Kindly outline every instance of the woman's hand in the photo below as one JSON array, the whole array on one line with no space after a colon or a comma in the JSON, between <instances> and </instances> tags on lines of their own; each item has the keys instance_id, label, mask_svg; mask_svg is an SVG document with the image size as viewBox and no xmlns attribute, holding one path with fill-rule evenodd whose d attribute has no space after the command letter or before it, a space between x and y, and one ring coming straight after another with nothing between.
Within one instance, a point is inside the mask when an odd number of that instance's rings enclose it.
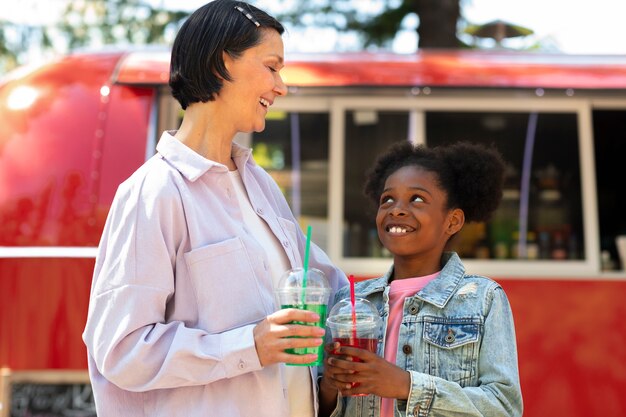
<instances>
[{"instance_id":1,"label":"woman's hand","mask_svg":"<svg viewBox=\"0 0 626 417\"><path fill-rule=\"evenodd\" d=\"M282 309L268 316L254 327L253 333L257 352L261 365L266 366L276 363L307 364L317 360L317 354L298 355L286 353L285 350L295 348L317 347L323 343L324 329L318 326L297 324L289 324L293 322L307 322L314 323L320 320L319 314L313 312L296 309Z\"/></svg>"},{"instance_id":2,"label":"woman's hand","mask_svg":"<svg viewBox=\"0 0 626 417\"><path fill-rule=\"evenodd\" d=\"M411 381L409 372L387 361L383 358L367 350L351 347L342 346L332 352L325 361L324 379L331 385L340 391L343 396L347 396L359 394L372 394L382 397L406 400L409 394Z\"/></svg>"}]
</instances>

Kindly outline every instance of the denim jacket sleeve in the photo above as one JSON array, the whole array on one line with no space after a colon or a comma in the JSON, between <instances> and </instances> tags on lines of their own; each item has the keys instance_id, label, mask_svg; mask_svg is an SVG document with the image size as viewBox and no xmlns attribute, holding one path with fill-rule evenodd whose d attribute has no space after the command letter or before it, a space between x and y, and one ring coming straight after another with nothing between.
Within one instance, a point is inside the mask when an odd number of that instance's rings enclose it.
<instances>
[{"instance_id":1,"label":"denim jacket sleeve","mask_svg":"<svg viewBox=\"0 0 626 417\"><path fill-rule=\"evenodd\" d=\"M518 372L516 343L512 312L504 291L497 283L493 283L487 294L483 308L485 312L483 334L478 357L477 382L474 386L463 387L457 383L416 371L409 371L411 375L411 389L407 401L398 401L399 411L409 417L417 416L422 417L432 415L451 415L458 413L468 416L489 416L498 417L507 416L514 417L522 415L522 399Z\"/></svg>"}]
</instances>

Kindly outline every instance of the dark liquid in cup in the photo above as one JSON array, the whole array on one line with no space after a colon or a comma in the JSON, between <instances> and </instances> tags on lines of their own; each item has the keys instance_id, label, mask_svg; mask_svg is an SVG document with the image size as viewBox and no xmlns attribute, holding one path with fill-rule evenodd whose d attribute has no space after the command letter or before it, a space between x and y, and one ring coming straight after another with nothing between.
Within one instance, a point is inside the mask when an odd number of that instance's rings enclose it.
<instances>
[{"instance_id":1,"label":"dark liquid in cup","mask_svg":"<svg viewBox=\"0 0 626 417\"><path fill-rule=\"evenodd\" d=\"M342 346L350 347L354 347L367 350L376 353L377 351L377 347L378 339L360 338L333 338L333 342L338 342ZM356 358L353 359L356 361L361 361Z\"/></svg>"},{"instance_id":2,"label":"dark liquid in cup","mask_svg":"<svg viewBox=\"0 0 626 417\"><path fill-rule=\"evenodd\" d=\"M354 347L367 350L376 353L377 349L378 339L358 338L333 338L333 342L338 342L342 346L350 347ZM361 362L361 360L355 357L351 358L355 362ZM357 387L361 384L357 383L352 383L352 388ZM353 394L353 396L365 396L368 394ZM332 352L336 354L338 352Z\"/></svg>"}]
</instances>

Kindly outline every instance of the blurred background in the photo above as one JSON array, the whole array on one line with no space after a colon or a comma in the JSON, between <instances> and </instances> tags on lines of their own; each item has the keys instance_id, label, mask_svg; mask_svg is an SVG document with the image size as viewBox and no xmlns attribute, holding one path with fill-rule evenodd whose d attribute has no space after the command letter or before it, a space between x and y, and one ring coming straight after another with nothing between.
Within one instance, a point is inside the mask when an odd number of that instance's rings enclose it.
<instances>
[{"instance_id":1,"label":"blurred background","mask_svg":"<svg viewBox=\"0 0 626 417\"><path fill-rule=\"evenodd\" d=\"M577 0L529 0L522 2L511 0L254 0L250 2L277 16L289 28L285 41L286 52L332 52L368 50L383 50L406 54L415 53L419 47L474 48L504 48L574 54L626 54L626 25L622 24L626 11L626 3L622 0L596 0L592 2ZM23 0L18 7L10 1L3 1L0 7L0 74L22 64L39 62L79 48L99 48L116 45L171 44L179 25L190 12L204 4L205 0Z\"/></svg>"},{"instance_id":2,"label":"blurred background","mask_svg":"<svg viewBox=\"0 0 626 417\"><path fill-rule=\"evenodd\" d=\"M526 417L626 416L626 216L626 199L620 179L626 140L626 0L250 0L285 23L286 66L281 73L289 86L289 95L276 101L267 115L266 130L237 138L253 150L255 160L276 179L302 226L313 226L313 239L341 269L362 279L383 274L389 266L390 255L380 244L368 203L361 191L365 171L388 145L403 140L435 146L460 139L497 146L508 162L503 202L490 222L466 225L455 246L469 272L491 276L505 288L514 312ZM93 417L94 411L86 369L86 352L82 339L97 245L116 187L153 154L161 131L179 127L183 112L168 89L169 48L181 23L205 0L0 0L0 417L58 415L45 412L27 414L28 407L44 403L41 393L18 378L45 378L49 382L82 382L68 397L60 387L56 397L73 399L64 416Z\"/></svg>"}]
</instances>

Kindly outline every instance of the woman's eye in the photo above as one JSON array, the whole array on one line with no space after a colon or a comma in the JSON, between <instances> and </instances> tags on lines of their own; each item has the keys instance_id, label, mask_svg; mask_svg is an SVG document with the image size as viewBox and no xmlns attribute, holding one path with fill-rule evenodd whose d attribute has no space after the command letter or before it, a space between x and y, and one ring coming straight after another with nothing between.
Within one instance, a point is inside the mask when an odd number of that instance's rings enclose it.
<instances>
[{"instance_id":1,"label":"woman's eye","mask_svg":"<svg viewBox=\"0 0 626 417\"><path fill-rule=\"evenodd\" d=\"M267 68L272 72L277 72L277 71L274 67L268 66Z\"/></svg>"}]
</instances>

